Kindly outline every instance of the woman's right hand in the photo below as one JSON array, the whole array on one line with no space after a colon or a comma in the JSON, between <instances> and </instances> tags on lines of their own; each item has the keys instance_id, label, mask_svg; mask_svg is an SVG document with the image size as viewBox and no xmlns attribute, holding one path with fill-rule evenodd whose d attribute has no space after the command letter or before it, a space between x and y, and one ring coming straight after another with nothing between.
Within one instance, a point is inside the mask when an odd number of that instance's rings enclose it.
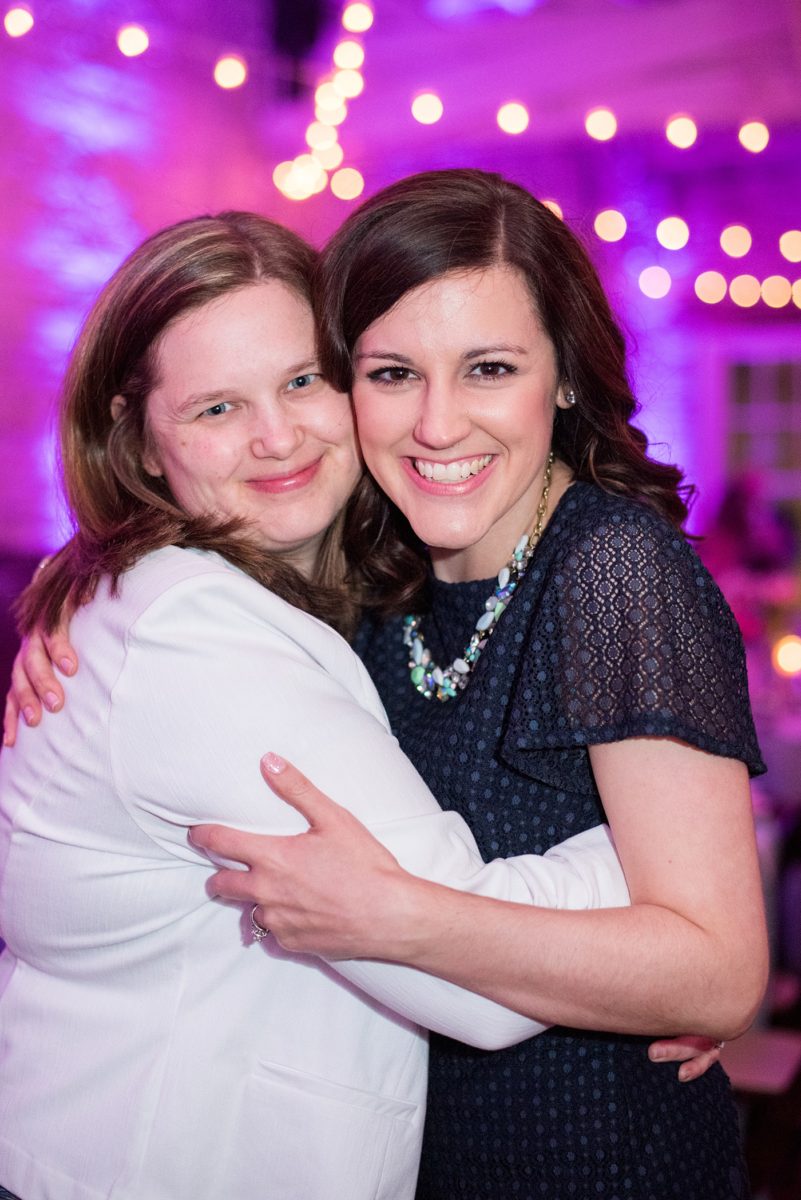
<instances>
[{"instance_id":1,"label":"woman's right hand","mask_svg":"<svg viewBox=\"0 0 801 1200\"><path fill-rule=\"evenodd\" d=\"M56 667L66 676L74 675L78 666L77 654L68 639L68 623L64 622L49 635L37 630L23 640L12 667L11 686L6 699L3 728L3 746L14 746L20 717L30 726L38 725L44 708L51 712L58 712L64 704L64 692L55 672Z\"/></svg>"}]
</instances>

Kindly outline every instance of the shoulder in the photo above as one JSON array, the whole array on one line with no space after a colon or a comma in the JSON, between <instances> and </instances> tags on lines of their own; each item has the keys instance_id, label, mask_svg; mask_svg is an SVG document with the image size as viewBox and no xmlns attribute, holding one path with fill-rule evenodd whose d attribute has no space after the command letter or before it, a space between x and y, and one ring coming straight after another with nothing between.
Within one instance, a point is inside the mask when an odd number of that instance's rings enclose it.
<instances>
[{"instance_id":1,"label":"shoulder","mask_svg":"<svg viewBox=\"0 0 801 1200\"><path fill-rule=\"evenodd\" d=\"M165 659L183 650L197 660L202 658L209 667L218 660L221 670L233 672L233 664L251 663L254 669L268 657L273 670L278 656L289 665L312 666L337 679L353 694L374 707L374 688L362 665L345 640L327 624L291 605L215 553L169 546L144 557L122 579L118 597L108 607L116 610L119 634L125 641L148 653L159 650Z\"/></svg>"},{"instance_id":2,"label":"shoulder","mask_svg":"<svg viewBox=\"0 0 801 1200\"><path fill-rule=\"evenodd\" d=\"M722 595L683 533L646 504L627 497L610 494L591 484L579 483L569 489L552 520L550 575L557 588L581 583L584 588L599 584L612 600L616 589L622 595L631 586L636 590L649 585L671 592L678 589L721 604Z\"/></svg>"}]
</instances>

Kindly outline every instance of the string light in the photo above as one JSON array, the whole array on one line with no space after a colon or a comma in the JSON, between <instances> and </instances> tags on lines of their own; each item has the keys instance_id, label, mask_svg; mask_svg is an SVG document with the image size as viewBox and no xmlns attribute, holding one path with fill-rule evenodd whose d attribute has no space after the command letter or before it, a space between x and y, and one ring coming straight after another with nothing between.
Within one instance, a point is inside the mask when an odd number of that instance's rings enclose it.
<instances>
[{"instance_id":1,"label":"string light","mask_svg":"<svg viewBox=\"0 0 801 1200\"><path fill-rule=\"evenodd\" d=\"M667 140L677 148L686 149L692 146L697 139L698 131L695 121L689 116L685 114L677 114L669 119L666 125L665 132Z\"/></svg>"},{"instance_id":2,"label":"string light","mask_svg":"<svg viewBox=\"0 0 801 1200\"><path fill-rule=\"evenodd\" d=\"M662 219L657 226L656 233L657 239L661 245L667 249L676 250L683 248L689 240L689 227L683 219L678 217L670 217Z\"/></svg>"},{"instance_id":3,"label":"string light","mask_svg":"<svg viewBox=\"0 0 801 1200\"><path fill-rule=\"evenodd\" d=\"M664 298L670 290L672 282L669 272L661 266L655 265L646 268L640 273L638 281L640 289L647 297L654 299Z\"/></svg>"},{"instance_id":4,"label":"string light","mask_svg":"<svg viewBox=\"0 0 801 1200\"><path fill-rule=\"evenodd\" d=\"M782 256L789 261L794 263L801 261L801 231L797 230L789 230L782 234L779 240L779 246Z\"/></svg>"},{"instance_id":5,"label":"string light","mask_svg":"<svg viewBox=\"0 0 801 1200\"><path fill-rule=\"evenodd\" d=\"M331 179L330 185L332 193L339 199L348 200L354 199L360 195L364 188L364 180L360 172L354 168L346 167L335 172Z\"/></svg>"},{"instance_id":6,"label":"string light","mask_svg":"<svg viewBox=\"0 0 801 1200\"><path fill-rule=\"evenodd\" d=\"M792 285L792 302L801 310L801 279L795 280Z\"/></svg>"},{"instance_id":7,"label":"string light","mask_svg":"<svg viewBox=\"0 0 801 1200\"><path fill-rule=\"evenodd\" d=\"M552 212L555 216L561 220L563 220L563 210L560 204L555 199L549 198L541 201L542 204Z\"/></svg>"},{"instance_id":8,"label":"string light","mask_svg":"<svg viewBox=\"0 0 801 1200\"><path fill-rule=\"evenodd\" d=\"M764 303L772 308L778 308L785 307L790 301L792 297L792 289L790 280L780 275L772 275L763 280L761 287L761 296Z\"/></svg>"},{"instance_id":9,"label":"string light","mask_svg":"<svg viewBox=\"0 0 801 1200\"><path fill-rule=\"evenodd\" d=\"M497 113L497 124L502 131L513 135L517 135L525 131L529 124L529 113L525 106L516 102L510 102L501 106Z\"/></svg>"},{"instance_id":10,"label":"string light","mask_svg":"<svg viewBox=\"0 0 801 1200\"><path fill-rule=\"evenodd\" d=\"M331 82L334 89L342 98L351 99L360 95L364 88L364 79L360 72L354 69L343 69L336 72Z\"/></svg>"},{"instance_id":11,"label":"string light","mask_svg":"<svg viewBox=\"0 0 801 1200\"><path fill-rule=\"evenodd\" d=\"M22 6L12 7L4 16L4 28L9 36L15 38L24 36L33 28L34 22L33 15L30 10Z\"/></svg>"},{"instance_id":12,"label":"string light","mask_svg":"<svg viewBox=\"0 0 801 1200\"><path fill-rule=\"evenodd\" d=\"M759 280L752 275L743 274L735 277L729 285L729 295L733 302L739 307L747 308L756 305L760 299L761 291Z\"/></svg>"},{"instance_id":13,"label":"string light","mask_svg":"<svg viewBox=\"0 0 801 1200\"><path fill-rule=\"evenodd\" d=\"M235 55L228 55L220 58L214 66L214 80L220 88L228 90L237 88L243 85L247 78L247 66L243 59Z\"/></svg>"},{"instance_id":14,"label":"string light","mask_svg":"<svg viewBox=\"0 0 801 1200\"><path fill-rule=\"evenodd\" d=\"M701 273L695 280L694 289L696 296L705 303L710 304L718 303L723 300L727 293L727 285L724 276L716 271L711 270Z\"/></svg>"},{"instance_id":15,"label":"string light","mask_svg":"<svg viewBox=\"0 0 801 1200\"><path fill-rule=\"evenodd\" d=\"M363 33L370 29L373 23L374 15L369 5L364 3L352 3L347 5L342 15L342 26L350 33Z\"/></svg>"},{"instance_id":16,"label":"string light","mask_svg":"<svg viewBox=\"0 0 801 1200\"><path fill-rule=\"evenodd\" d=\"M347 115L347 109L345 103L340 103L335 109L323 108L317 105L315 108L315 117L317 122L331 126L337 126L343 123Z\"/></svg>"},{"instance_id":17,"label":"string light","mask_svg":"<svg viewBox=\"0 0 801 1200\"><path fill-rule=\"evenodd\" d=\"M801 674L801 637L791 634L778 638L772 647L771 658L774 669L780 674L791 676Z\"/></svg>"},{"instance_id":18,"label":"string light","mask_svg":"<svg viewBox=\"0 0 801 1200\"><path fill-rule=\"evenodd\" d=\"M117 47L125 57L137 57L146 51L149 47L149 37L145 29L137 25L126 25L119 30L117 36Z\"/></svg>"},{"instance_id":19,"label":"string light","mask_svg":"<svg viewBox=\"0 0 801 1200\"><path fill-rule=\"evenodd\" d=\"M585 119L585 129L588 135L597 141L607 141L614 137L617 130L617 120L613 112L606 108L600 107L589 112Z\"/></svg>"},{"instance_id":20,"label":"string light","mask_svg":"<svg viewBox=\"0 0 801 1200\"><path fill-rule=\"evenodd\" d=\"M753 153L758 153L764 150L768 144L770 135L767 127L763 122L753 121L743 124L738 133L738 138L743 147Z\"/></svg>"},{"instance_id":21,"label":"string light","mask_svg":"<svg viewBox=\"0 0 801 1200\"><path fill-rule=\"evenodd\" d=\"M342 95L330 80L319 85L316 89L314 95L315 106L320 109L327 110L335 110L342 105Z\"/></svg>"},{"instance_id":22,"label":"string light","mask_svg":"<svg viewBox=\"0 0 801 1200\"><path fill-rule=\"evenodd\" d=\"M335 127L324 124L316 120L307 127L305 138L307 143L312 150L317 150L326 149L337 143L338 135Z\"/></svg>"},{"instance_id":23,"label":"string light","mask_svg":"<svg viewBox=\"0 0 801 1200\"><path fill-rule=\"evenodd\" d=\"M363 64L365 55L363 47L357 42L350 40L346 40L337 45L333 53L333 62L339 69L359 69Z\"/></svg>"},{"instance_id":24,"label":"string light","mask_svg":"<svg viewBox=\"0 0 801 1200\"><path fill-rule=\"evenodd\" d=\"M748 229L741 225L734 224L725 228L720 235L720 246L728 256L738 258L745 256L751 248L752 238Z\"/></svg>"},{"instance_id":25,"label":"string light","mask_svg":"<svg viewBox=\"0 0 801 1200\"><path fill-rule=\"evenodd\" d=\"M319 162L322 167L329 171L334 170L340 166L344 158L344 152L342 148L337 142L332 145L327 147L315 147L312 152L315 160Z\"/></svg>"},{"instance_id":26,"label":"string light","mask_svg":"<svg viewBox=\"0 0 801 1200\"><path fill-rule=\"evenodd\" d=\"M616 242L622 239L627 229L627 223L623 214L615 209L609 209L599 212L596 216L594 222L594 229L597 236L606 242Z\"/></svg>"},{"instance_id":27,"label":"string light","mask_svg":"<svg viewBox=\"0 0 801 1200\"><path fill-rule=\"evenodd\" d=\"M439 96L431 92L425 92L416 96L411 105L411 113L415 120L424 125L434 124L440 120L443 114L444 106Z\"/></svg>"}]
</instances>

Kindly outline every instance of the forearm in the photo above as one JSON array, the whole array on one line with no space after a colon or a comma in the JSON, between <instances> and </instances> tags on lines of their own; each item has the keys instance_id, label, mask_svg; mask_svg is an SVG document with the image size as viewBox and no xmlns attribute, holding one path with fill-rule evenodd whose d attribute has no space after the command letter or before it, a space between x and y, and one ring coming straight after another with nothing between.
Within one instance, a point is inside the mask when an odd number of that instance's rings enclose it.
<instances>
[{"instance_id":1,"label":"forearm","mask_svg":"<svg viewBox=\"0 0 801 1200\"><path fill-rule=\"evenodd\" d=\"M384 955L474 989L504 1005L547 1023L624 1033L672 1034L687 1028L716 1037L734 1037L748 1027L761 997L766 963L760 947L749 938L722 948L718 938L674 912L653 905L580 912L542 910L464 894L407 876L400 889L394 889L396 904L374 921L374 933Z\"/></svg>"}]
</instances>

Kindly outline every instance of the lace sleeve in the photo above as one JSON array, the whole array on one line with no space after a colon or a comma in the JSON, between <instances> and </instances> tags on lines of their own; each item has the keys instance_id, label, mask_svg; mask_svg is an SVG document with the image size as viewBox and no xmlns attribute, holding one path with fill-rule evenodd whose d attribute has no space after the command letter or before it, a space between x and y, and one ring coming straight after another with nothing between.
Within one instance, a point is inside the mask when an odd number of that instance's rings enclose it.
<instances>
[{"instance_id":1,"label":"lace sleeve","mask_svg":"<svg viewBox=\"0 0 801 1200\"><path fill-rule=\"evenodd\" d=\"M683 537L644 506L610 498L603 514L574 537L570 546L554 558L521 665L505 739L505 751L521 765L533 752L554 751L559 759L544 776L564 774L577 759L579 748L643 735L676 737L708 752L745 761L752 775L764 771L750 710L742 638L733 616L717 586Z\"/></svg>"}]
</instances>

